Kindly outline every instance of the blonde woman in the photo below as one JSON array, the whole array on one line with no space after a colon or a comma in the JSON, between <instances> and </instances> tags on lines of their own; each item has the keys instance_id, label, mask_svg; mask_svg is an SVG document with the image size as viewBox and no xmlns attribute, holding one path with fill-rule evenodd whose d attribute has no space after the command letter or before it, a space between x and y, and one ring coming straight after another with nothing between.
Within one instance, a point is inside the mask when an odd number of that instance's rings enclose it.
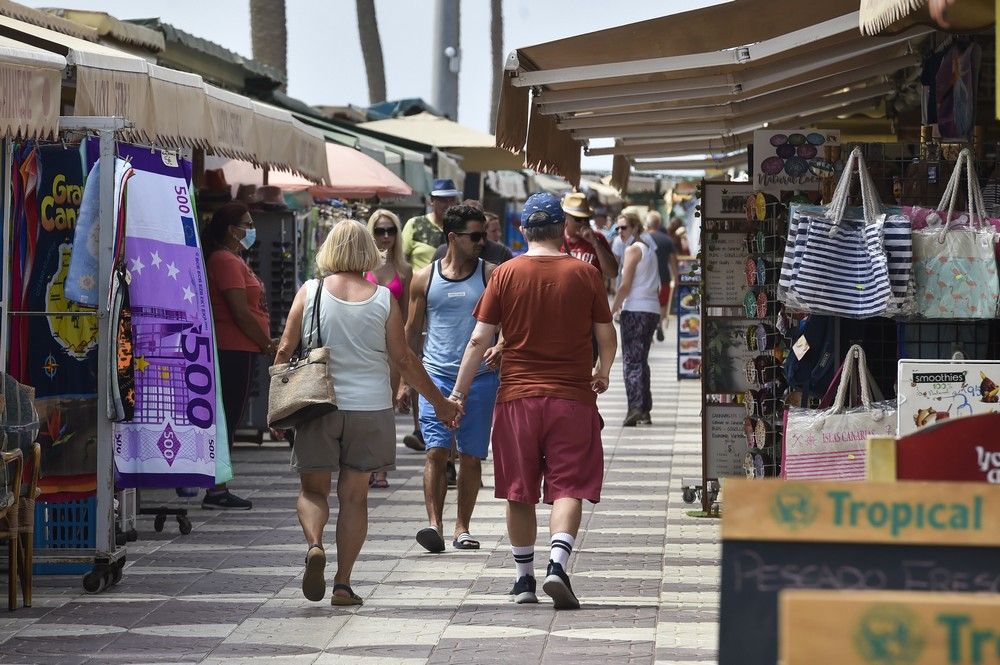
<instances>
[{"instance_id":1,"label":"blonde woman","mask_svg":"<svg viewBox=\"0 0 1000 665\"><path fill-rule=\"evenodd\" d=\"M376 209L369 218L367 228L374 238L378 248L385 256L384 262L374 269L366 273L365 277L369 282L386 287L399 306L403 321L407 321L407 310L409 299L409 287L412 277L412 269L404 257L401 239L401 224L398 216L386 209ZM386 471L372 473L369 483L372 488L384 489L389 487Z\"/></svg>"},{"instance_id":2,"label":"blonde woman","mask_svg":"<svg viewBox=\"0 0 1000 665\"><path fill-rule=\"evenodd\" d=\"M308 546L302 589L307 600L321 601L326 591L323 533L329 518L329 497L333 472L338 472L337 493L339 508L336 530L337 568L331 601L333 605L361 605L363 601L350 586L351 572L368 533L367 498L370 473L394 469L396 443L390 367L433 404L440 419L453 426L461 410L434 385L418 358L407 346L399 307L386 287L370 283L363 275L377 268L384 260L371 235L361 223L346 219L333 228L316 254L317 273L326 276L306 283L295 296L274 362L286 363L305 336L304 326L311 323L318 287L323 289L319 299L319 340L331 349L330 370L339 409L298 426L291 461L292 468L299 473L301 486L296 509Z\"/></svg>"},{"instance_id":3,"label":"blonde woman","mask_svg":"<svg viewBox=\"0 0 1000 665\"><path fill-rule=\"evenodd\" d=\"M620 321L624 377L628 404L628 411L622 426L633 426L652 423L650 413L652 406L648 357L652 341L660 316L659 292L660 286L659 270L654 249L650 248L641 238L644 231L643 223L635 212L627 212L619 216L616 230L625 248L621 281L612 306L613 315L621 312Z\"/></svg>"}]
</instances>

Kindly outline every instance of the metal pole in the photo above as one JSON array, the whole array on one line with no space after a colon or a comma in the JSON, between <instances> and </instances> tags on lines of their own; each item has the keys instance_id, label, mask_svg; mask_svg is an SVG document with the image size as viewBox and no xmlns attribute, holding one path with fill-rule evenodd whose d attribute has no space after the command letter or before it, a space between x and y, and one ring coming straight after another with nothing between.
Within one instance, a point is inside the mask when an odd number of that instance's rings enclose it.
<instances>
[{"instance_id":1,"label":"metal pole","mask_svg":"<svg viewBox=\"0 0 1000 665\"><path fill-rule=\"evenodd\" d=\"M98 324L98 359L97 472L95 561L110 560L115 548L113 505L114 488L113 471L113 437L112 424L108 417L109 370L111 359L111 343L109 326L110 314L108 307L109 290L113 259L115 227L114 183L115 171L115 139L113 130L103 129L98 132L100 145L100 176L98 297L97 302Z\"/></svg>"},{"instance_id":2,"label":"metal pole","mask_svg":"<svg viewBox=\"0 0 1000 665\"><path fill-rule=\"evenodd\" d=\"M3 201L3 248L2 253L3 261L0 270L0 279L2 279L2 307L2 320L0 320L0 370L6 373L8 369L8 360L10 329L12 322L11 311L11 295L12 261L11 196L12 183L10 174L12 165L13 142L6 138L3 142L2 180L4 184Z\"/></svg>"},{"instance_id":3,"label":"metal pole","mask_svg":"<svg viewBox=\"0 0 1000 665\"><path fill-rule=\"evenodd\" d=\"M460 23L459 0L435 0L434 25L434 35L432 50L434 104L437 109L451 119L458 121L458 77L460 69Z\"/></svg>"}]
</instances>

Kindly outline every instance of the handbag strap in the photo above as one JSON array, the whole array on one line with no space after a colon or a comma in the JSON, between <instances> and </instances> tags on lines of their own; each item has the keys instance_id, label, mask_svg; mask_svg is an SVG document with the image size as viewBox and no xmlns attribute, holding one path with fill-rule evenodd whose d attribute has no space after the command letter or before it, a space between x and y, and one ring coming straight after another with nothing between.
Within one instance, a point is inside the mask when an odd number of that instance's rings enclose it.
<instances>
[{"instance_id":1,"label":"handbag strap","mask_svg":"<svg viewBox=\"0 0 1000 665\"><path fill-rule=\"evenodd\" d=\"M844 360L843 371L834 404L828 414L833 415L843 413L847 396L852 381L857 380L860 384L861 399L862 405L866 410L871 410L872 399L869 383L871 379L868 369L864 349L859 345L853 345L849 350Z\"/></svg>"},{"instance_id":2,"label":"handbag strap","mask_svg":"<svg viewBox=\"0 0 1000 665\"><path fill-rule=\"evenodd\" d=\"M970 228L982 229L986 216L986 208L975 167L972 152L967 148L963 148L960 153L951 176L937 208L938 211L947 209L947 215L946 220L942 222L940 234L941 239L946 234L954 220L954 212L962 185L962 178L963 166L966 176L965 181L970 219L969 224Z\"/></svg>"},{"instance_id":3,"label":"handbag strap","mask_svg":"<svg viewBox=\"0 0 1000 665\"><path fill-rule=\"evenodd\" d=\"M848 206L848 202L853 176L856 169L858 175L865 223L873 223L881 212L881 203L872 179L868 170L860 147L855 147L850 153L841 177L833 194L826 216L835 223L830 232L831 236L835 234Z\"/></svg>"},{"instance_id":4,"label":"handbag strap","mask_svg":"<svg viewBox=\"0 0 1000 665\"><path fill-rule=\"evenodd\" d=\"M322 292L324 288L324 278L316 278L317 287L314 297L312 312L312 325L306 347L308 349L320 348L322 345L322 340L320 326L321 319L320 314ZM316 345L312 344L313 333L316 339Z\"/></svg>"}]
</instances>

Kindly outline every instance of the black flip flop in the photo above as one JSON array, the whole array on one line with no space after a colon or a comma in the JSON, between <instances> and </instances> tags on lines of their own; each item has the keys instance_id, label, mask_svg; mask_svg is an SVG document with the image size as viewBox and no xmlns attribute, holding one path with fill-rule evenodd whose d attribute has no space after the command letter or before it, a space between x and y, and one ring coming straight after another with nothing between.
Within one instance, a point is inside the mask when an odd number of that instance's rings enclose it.
<instances>
[{"instance_id":1,"label":"black flip flop","mask_svg":"<svg viewBox=\"0 0 1000 665\"><path fill-rule=\"evenodd\" d=\"M433 527L425 527L419 531L416 535L417 542L428 551L432 553L439 553L445 551L445 543L441 534Z\"/></svg>"}]
</instances>

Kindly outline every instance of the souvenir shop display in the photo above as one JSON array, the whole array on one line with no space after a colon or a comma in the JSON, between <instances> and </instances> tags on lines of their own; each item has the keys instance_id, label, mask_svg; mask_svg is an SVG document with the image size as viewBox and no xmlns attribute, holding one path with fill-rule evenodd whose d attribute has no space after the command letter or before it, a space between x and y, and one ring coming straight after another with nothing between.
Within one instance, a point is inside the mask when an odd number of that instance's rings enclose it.
<instances>
[{"instance_id":1,"label":"souvenir shop display","mask_svg":"<svg viewBox=\"0 0 1000 665\"><path fill-rule=\"evenodd\" d=\"M868 369L865 351L860 345L854 345L848 351L835 384L837 388L832 406L828 409L812 409L800 407L788 407L785 417L782 477L788 479L833 480L863 480L865 476L865 447L868 436L894 436L896 432L896 400L885 400L877 384ZM856 385L861 398L852 406L852 385Z\"/></svg>"},{"instance_id":2,"label":"souvenir shop display","mask_svg":"<svg viewBox=\"0 0 1000 665\"><path fill-rule=\"evenodd\" d=\"M777 298L777 282L785 232L786 207L777 197L754 190L752 183L702 182L702 243L700 296L701 366L703 393L703 487L720 477L743 476L754 478L779 475L782 421L787 382L784 366L788 346ZM689 314L681 306L679 313L682 336L685 316ZM703 504L708 501L708 493L702 493Z\"/></svg>"}]
</instances>

